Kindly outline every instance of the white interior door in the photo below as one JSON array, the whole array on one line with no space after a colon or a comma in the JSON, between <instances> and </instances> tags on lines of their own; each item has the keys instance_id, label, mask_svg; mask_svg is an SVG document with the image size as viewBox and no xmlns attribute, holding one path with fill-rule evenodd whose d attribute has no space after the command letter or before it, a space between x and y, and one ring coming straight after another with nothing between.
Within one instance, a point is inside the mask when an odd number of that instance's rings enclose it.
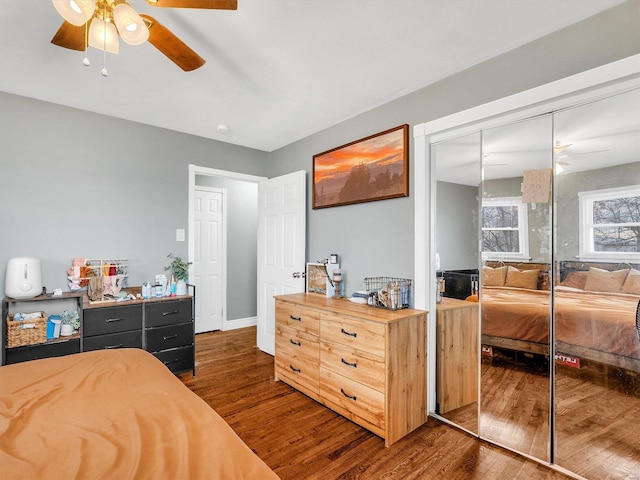
<instances>
[{"instance_id":1,"label":"white interior door","mask_svg":"<svg viewBox=\"0 0 640 480\"><path fill-rule=\"evenodd\" d=\"M303 273L305 269L306 195L306 171L299 171L290 174L266 180L259 185L258 230L258 293L257 346L263 351L272 355L275 351L275 320L274 295L303 292L305 285Z\"/></svg>"},{"instance_id":2,"label":"white interior door","mask_svg":"<svg viewBox=\"0 0 640 480\"><path fill-rule=\"evenodd\" d=\"M224 279L226 256L225 233L226 225L225 204L226 190L217 188L197 187L194 193L194 244L193 276L192 281L196 287L195 332L199 333L222 329L226 314L226 283Z\"/></svg>"}]
</instances>

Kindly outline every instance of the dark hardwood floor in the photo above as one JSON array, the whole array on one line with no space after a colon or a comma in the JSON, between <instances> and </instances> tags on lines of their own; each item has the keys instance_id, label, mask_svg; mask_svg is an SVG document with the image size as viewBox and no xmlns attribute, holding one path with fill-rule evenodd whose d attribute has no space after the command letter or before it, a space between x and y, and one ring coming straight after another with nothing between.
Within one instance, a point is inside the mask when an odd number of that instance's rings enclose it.
<instances>
[{"instance_id":1,"label":"dark hardwood floor","mask_svg":"<svg viewBox=\"0 0 640 480\"><path fill-rule=\"evenodd\" d=\"M274 382L273 357L258 350L255 344L256 332L255 327L196 335L196 377L186 374L180 376L184 383L217 411L230 425L249 447L254 451L284 480L374 479L391 478L403 479L565 479L569 477L530 460L482 441L432 418L423 426L390 447L385 449L383 440L307 397L282 382Z\"/></svg>"}]
</instances>

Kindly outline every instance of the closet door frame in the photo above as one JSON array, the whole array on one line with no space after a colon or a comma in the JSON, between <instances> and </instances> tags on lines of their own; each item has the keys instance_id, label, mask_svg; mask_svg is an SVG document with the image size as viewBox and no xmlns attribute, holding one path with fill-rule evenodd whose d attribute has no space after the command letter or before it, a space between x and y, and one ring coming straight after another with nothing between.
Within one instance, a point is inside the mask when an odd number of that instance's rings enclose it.
<instances>
[{"instance_id":1,"label":"closet door frame","mask_svg":"<svg viewBox=\"0 0 640 480\"><path fill-rule=\"evenodd\" d=\"M431 144L462 136L485 129L514 122L522 119L606 97L640 86L640 58L639 54L538 87L432 121L413 126L415 192L414 196L415 228L414 256L415 288L414 298L415 308L436 312L435 283L429 280L435 277L435 162L431 162ZM435 314L429 316L427 353L428 357L428 414L438 418L447 423L452 423L435 413L436 409L435 381L436 377L436 343Z\"/></svg>"}]
</instances>

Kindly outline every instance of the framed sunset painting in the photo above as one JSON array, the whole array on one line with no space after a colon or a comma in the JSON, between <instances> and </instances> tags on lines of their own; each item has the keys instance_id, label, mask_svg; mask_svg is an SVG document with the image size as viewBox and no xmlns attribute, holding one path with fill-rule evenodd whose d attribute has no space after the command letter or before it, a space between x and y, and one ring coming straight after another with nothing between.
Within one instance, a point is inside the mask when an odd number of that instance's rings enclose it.
<instances>
[{"instance_id":1,"label":"framed sunset painting","mask_svg":"<svg viewBox=\"0 0 640 480\"><path fill-rule=\"evenodd\" d=\"M373 201L408 196L408 124L396 127L313 156L313 209Z\"/></svg>"}]
</instances>

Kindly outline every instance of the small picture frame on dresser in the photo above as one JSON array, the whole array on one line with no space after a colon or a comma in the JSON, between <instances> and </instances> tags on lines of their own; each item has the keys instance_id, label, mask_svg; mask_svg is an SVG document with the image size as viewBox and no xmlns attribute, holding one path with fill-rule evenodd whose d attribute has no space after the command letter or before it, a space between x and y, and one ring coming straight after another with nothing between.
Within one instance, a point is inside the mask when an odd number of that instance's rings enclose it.
<instances>
[{"instance_id":1,"label":"small picture frame on dresser","mask_svg":"<svg viewBox=\"0 0 640 480\"><path fill-rule=\"evenodd\" d=\"M328 277L326 265L323 263L308 262L306 265L306 293L312 293L326 295L327 289L327 279Z\"/></svg>"}]
</instances>

